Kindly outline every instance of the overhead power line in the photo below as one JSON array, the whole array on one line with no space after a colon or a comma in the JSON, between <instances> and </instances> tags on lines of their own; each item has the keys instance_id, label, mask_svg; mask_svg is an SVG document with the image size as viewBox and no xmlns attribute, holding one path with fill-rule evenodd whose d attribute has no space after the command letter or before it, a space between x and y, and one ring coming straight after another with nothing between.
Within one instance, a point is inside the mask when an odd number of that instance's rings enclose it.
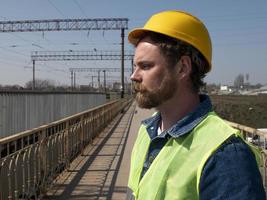
<instances>
[{"instance_id":1,"label":"overhead power line","mask_svg":"<svg viewBox=\"0 0 267 200\"><path fill-rule=\"evenodd\" d=\"M27 57L30 55L27 55L18 51L7 49L9 48L1 47L0 45L0 49L4 49L2 50L6 51L17 54L18 55L25 56L23 57Z\"/></svg>"},{"instance_id":2,"label":"overhead power line","mask_svg":"<svg viewBox=\"0 0 267 200\"><path fill-rule=\"evenodd\" d=\"M49 0L47 1L51 4L49 5L53 5L51 6L54 7L60 15L64 17L65 18L66 18L64 14L62 14L64 13L60 11L62 10L60 10L56 7L54 3L51 3L53 2Z\"/></svg>"},{"instance_id":3,"label":"overhead power line","mask_svg":"<svg viewBox=\"0 0 267 200\"><path fill-rule=\"evenodd\" d=\"M73 0L73 1L77 6L81 12L86 18L87 16L87 15L80 4L79 4L77 0Z\"/></svg>"}]
</instances>

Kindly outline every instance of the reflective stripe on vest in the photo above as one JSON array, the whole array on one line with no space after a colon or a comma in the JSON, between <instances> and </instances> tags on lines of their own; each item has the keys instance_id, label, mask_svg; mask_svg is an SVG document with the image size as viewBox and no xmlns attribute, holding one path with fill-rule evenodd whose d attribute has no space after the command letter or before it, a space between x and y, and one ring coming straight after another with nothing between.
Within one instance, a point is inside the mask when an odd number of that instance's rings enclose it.
<instances>
[{"instance_id":1,"label":"reflective stripe on vest","mask_svg":"<svg viewBox=\"0 0 267 200\"><path fill-rule=\"evenodd\" d=\"M132 151L131 166L128 186L133 192L136 199L141 200L161 200L165 199L174 200L189 200L199 199L199 182L204 165L209 158L220 146L224 142L233 135L240 137L239 131L231 127L227 124L213 112L210 112L206 118L192 130L192 132L180 137L170 139L161 150L144 176L140 179L141 174L148 150L150 142L150 138L147 133L145 125L141 125L138 136ZM258 155L259 151L253 149L254 154Z\"/></svg>"}]
</instances>

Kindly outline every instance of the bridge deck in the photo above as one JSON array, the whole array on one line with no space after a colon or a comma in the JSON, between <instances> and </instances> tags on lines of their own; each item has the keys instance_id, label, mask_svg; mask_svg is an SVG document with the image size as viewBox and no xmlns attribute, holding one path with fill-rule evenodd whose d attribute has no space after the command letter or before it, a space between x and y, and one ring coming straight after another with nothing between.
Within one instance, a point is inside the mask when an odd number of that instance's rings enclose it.
<instances>
[{"instance_id":1,"label":"bridge deck","mask_svg":"<svg viewBox=\"0 0 267 200\"><path fill-rule=\"evenodd\" d=\"M130 161L130 155L133 144L136 137L139 126L142 119L151 115L153 111L147 110L142 110L132 105L129 110L127 110L125 114L117 117L93 142L85 148L83 154L77 157L71 164L69 170L62 173L57 179L55 183L48 192L44 199L80 199L78 200L87 199L125 199L126 193ZM132 114L137 110L136 114Z\"/></svg>"}]
</instances>

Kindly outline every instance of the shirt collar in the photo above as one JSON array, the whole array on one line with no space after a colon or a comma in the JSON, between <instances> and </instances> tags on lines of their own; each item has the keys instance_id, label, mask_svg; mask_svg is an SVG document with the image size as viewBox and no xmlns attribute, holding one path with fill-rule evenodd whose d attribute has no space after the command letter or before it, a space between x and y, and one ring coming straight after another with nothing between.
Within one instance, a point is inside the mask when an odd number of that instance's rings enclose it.
<instances>
[{"instance_id":1,"label":"shirt collar","mask_svg":"<svg viewBox=\"0 0 267 200\"><path fill-rule=\"evenodd\" d=\"M167 136L174 137L172 138L177 138L189 132L199 124L208 114L212 109L212 105L209 96L203 94L201 95L200 96L200 103L195 110L189 113L184 117L178 121L170 128L162 132L158 137L157 132L158 125L161 119L161 116L159 112L147 119L142 121L142 124L144 124L151 139L153 139L157 137L164 138Z\"/></svg>"}]
</instances>

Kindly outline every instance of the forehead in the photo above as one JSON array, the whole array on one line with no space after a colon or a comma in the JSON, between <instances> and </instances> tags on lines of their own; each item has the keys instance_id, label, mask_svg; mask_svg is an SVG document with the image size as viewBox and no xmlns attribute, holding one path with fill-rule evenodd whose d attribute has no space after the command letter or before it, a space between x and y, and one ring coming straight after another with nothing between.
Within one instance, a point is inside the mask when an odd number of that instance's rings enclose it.
<instances>
[{"instance_id":1,"label":"forehead","mask_svg":"<svg viewBox=\"0 0 267 200\"><path fill-rule=\"evenodd\" d=\"M163 56L160 52L160 48L155 44L148 38L144 38L137 44L135 52L134 61L136 62L144 60L158 59L162 59L163 57Z\"/></svg>"}]
</instances>

